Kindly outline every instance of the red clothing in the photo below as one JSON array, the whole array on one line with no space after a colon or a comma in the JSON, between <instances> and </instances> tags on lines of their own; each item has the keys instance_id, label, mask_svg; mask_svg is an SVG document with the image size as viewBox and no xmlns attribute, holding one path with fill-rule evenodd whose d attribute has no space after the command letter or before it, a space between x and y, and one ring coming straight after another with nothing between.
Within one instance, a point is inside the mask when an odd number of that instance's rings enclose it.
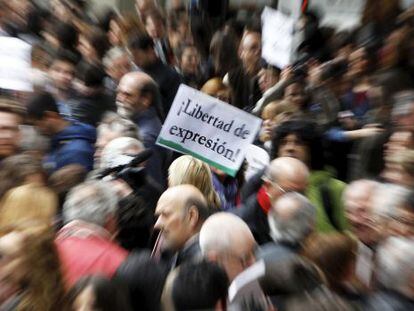
<instances>
[{"instance_id":1,"label":"red clothing","mask_svg":"<svg viewBox=\"0 0 414 311\"><path fill-rule=\"evenodd\" d=\"M257 200L261 208L266 215L267 215L271 207L271 204L270 199L264 187L262 186L259 190L257 194Z\"/></svg>"},{"instance_id":2,"label":"red clothing","mask_svg":"<svg viewBox=\"0 0 414 311\"><path fill-rule=\"evenodd\" d=\"M109 233L104 229L96 225L76 220L71 222L62 228L57 235L56 243L62 265L63 273L65 277L66 284L71 287L83 276L99 274L108 277L112 277L121 263L124 261L129 253L112 241Z\"/></svg>"}]
</instances>

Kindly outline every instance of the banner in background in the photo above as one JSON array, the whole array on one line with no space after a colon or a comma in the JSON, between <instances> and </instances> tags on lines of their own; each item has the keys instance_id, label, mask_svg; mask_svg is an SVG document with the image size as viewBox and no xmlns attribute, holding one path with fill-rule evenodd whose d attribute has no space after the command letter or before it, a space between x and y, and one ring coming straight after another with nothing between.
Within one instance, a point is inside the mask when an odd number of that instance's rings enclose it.
<instances>
[{"instance_id":1,"label":"banner in background","mask_svg":"<svg viewBox=\"0 0 414 311\"><path fill-rule=\"evenodd\" d=\"M262 56L267 62L280 68L283 68L290 64L292 52L292 47L294 27L294 19L276 10L266 7L263 11L261 18L262 20Z\"/></svg>"},{"instance_id":2,"label":"banner in background","mask_svg":"<svg viewBox=\"0 0 414 311\"><path fill-rule=\"evenodd\" d=\"M235 176L243 161L247 147L253 142L260 128L262 120L215 98L182 84L179 89L157 140L157 144L179 152L191 155L223 171L231 176Z\"/></svg>"},{"instance_id":3,"label":"banner in background","mask_svg":"<svg viewBox=\"0 0 414 311\"><path fill-rule=\"evenodd\" d=\"M29 92L33 90L31 78L31 45L19 39L10 37L0 37L0 88L5 89Z\"/></svg>"}]
</instances>

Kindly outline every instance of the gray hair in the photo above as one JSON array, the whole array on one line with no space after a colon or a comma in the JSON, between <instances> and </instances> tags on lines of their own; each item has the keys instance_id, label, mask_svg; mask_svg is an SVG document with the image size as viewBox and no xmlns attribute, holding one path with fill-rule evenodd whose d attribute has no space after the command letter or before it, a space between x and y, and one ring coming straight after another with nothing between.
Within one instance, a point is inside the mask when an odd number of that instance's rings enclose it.
<instances>
[{"instance_id":1,"label":"gray hair","mask_svg":"<svg viewBox=\"0 0 414 311\"><path fill-rule=\"evenodd\" d=\"M391 237L385 241L383 245L379 248L378 255L378 278L380 283L385 287L389 289L395 290L405 295L405 290L410 284L414 271L414 240L400 237Z\"/></svg>"},{"instance_id":2,"label":"gray hair","mask_svg":"<svg viewBox=\"0 0 414 311\"><path fill-rule=\"evenodd\" d=\"M70 191L63 206L63 216L65 223L75 220L80 220L94 224L103 227L107 221L108 217L115 214L117 209L118 200L116 192L111 187L109 184L103 181L98 181L94 180L85 182L77 186Z\"/></svg>"},{"instance_id":3,"label":"gray hair","mask_svg":"<svg viewBox=\"0 0 414 311\"><path fill-rule=\"evenodd\" d=\"M97 128L98 137L104 131L109 131L119 133L119 137L129 137L141 140L141 139L137 125L131 121L123 118L116 113L112 112L107 112L103 117L100 124Z\"/></svg>"},{"instance_id":4,"label":"gray hair","mask_svg":"<svg viewBox=\"0 0 414 311\"><path fill-rule=\"evenodd\" d=\"M289 192L280 197L268 214L268 220L271 238L276 242L286 242L290 244L296 244L300 243L314 230L316 219L316 209L306 197L296 192ZM281 200L291 200L296 203L295 210L289 219L280 220L278 214L278 204L282 204Z\"/></svg>"},{"instance_id":5,"label":"gray hair","mask_svg":"<svg viewBox=\"0 0 414 311\"><path fill-rule=\"evenodd\" d=\"M103 59L103 64L105 68L107 68L111 66L114 61L120 57L125 56L123 55L129 56L128 52L124 49L119 47L114 47L108 51L105 55Z\"/></svg>"},{"instance_id":6,"label":"gray hair","mask_svg":"<svg viewBox=\"0 0 414 311\"><path fill-rule=\"evenodd\" d=\"M372 202L373 210L373 214L387 218L395 215L397 207L402 205L406 200L411 191L407 188L402 186L387 183L385 184L379 184L375 189L373 195L373 204Z\"/></svg>"},{"instance_id":7,"label":"gray hair","mask_svg":"<svg viewBox=\"0 0 414 311\"><path fill-rule=\"evenodd\" d=\"M114 167L119 165L128 163L118 163L121 157L127 153L130 148L135 148L141 151L145 149L143 143L136 139L128 137L120 137L113 140L106 145L102 152L101 159L100 168L104 169Z\"/></svg>"}]
</instances>

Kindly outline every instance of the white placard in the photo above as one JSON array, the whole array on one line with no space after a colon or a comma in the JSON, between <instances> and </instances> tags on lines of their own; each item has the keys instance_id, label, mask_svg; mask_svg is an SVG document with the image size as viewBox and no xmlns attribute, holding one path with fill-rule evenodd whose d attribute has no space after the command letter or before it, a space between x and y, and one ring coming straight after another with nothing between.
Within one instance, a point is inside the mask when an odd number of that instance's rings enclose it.
<instances>
[{"instance_id":1,"label":"white placard","mask_svg":"<svg viewBox=\"0 0 414 311\"><path fill-rule=\"evenodd\" d=\"M262 56L267 62L280 68L283 68L290 64L292 51L292 46L294 26L294 19L276 10L266 7L263 12L261 17L262 19Z\"/></svg>"},{"instance_id":2,"label":"white placard","mask_svg":"<svg viewBox=\"0 0 414 311\"><path fill-rule=\"evenodd\" d=\"M189 154L223 171L232 176L235 176L243 161L247 147L252 143L261 125L262 120L254 116L217 99L185 85L181 84L160 134L157 140L157 144L182 153Z\"/></svg>"},{"instance_id":3,"label":"white placard","mask_svg":"<svg viewBox=\"0 0 414 311\"><path fill-rule=\"evenodd\" d=\"M29 92L33 90L31 78L31 45L19 39L10 37L0 37L0 88L21 91L25 91Z\"/></svg>"}]
</instances>

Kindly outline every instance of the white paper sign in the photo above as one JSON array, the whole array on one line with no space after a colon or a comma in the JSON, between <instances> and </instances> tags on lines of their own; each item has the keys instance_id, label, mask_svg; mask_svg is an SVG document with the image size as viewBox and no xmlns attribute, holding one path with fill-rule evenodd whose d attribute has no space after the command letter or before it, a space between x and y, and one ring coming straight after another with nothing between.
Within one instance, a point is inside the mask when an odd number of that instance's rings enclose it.
<instances>
[{"instance_id":1,"label":"white paper sign","mask_svg":"<svg viewBox=\"0 0 414 311\"><path fill-rule=\"evenodd\" d=\"M294 26L294 19L276 10L266 7L263 12L261 17L262 19L262 56L267 62L280 68L283 68L290 64L290 60L291 56Z\"/></svg>"},{"instance_id":2,"label":"white paper sign","mask_svg":"<svg viewBox=\"0 0 414 311\"><path fill-rule=\"evenodd\" d=\"M29 91L27 92L33 91L31 77L31 45L28 44L20 39L8 37L0 37L0 88L22 91Z\"/></svg>"},{"instance_id":3,"label":"white paper sign","mask_svg":"<svg viewBox=\"0 0 414 311\"><path fill-rule=\"evenodd\" d=\"M157 144L182 153L189 154L221 170L234 177L243 161L247 147L252 143L261 125L262 120L256 117L206 94L182 84L180 86L168 115L157 140Z\"/></svg>"}]
</instances>

